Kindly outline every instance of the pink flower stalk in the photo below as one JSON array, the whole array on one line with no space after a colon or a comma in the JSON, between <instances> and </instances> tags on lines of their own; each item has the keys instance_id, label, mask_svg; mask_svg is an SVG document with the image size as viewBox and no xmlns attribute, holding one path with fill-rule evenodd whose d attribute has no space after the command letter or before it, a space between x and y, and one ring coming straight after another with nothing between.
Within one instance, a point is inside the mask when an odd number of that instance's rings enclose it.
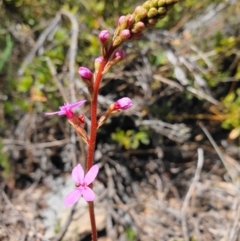
<instances>
[{"instance_id":1,"label":"pink flower stalk","mask_svg":"<svg viewBox=\"0 0 240 241\"><path fill-rule=\"evenodd\" d=\"M124 50L120 49L118 50L114 53L113 58L115 58L124 59L126 56L126 54Z\"/></svg>"},{"instance_id":2,"label":"pink flower stalk","mask_svg":"<svg viewBox=\"0 0 240 241\"><path fill-rule=\"evenodd\" d=\"M131 99L127 97L124 97L120 99L114 103L114 110L125 110L131 107L132 105L132 101Z\"/></svg>"},{"instance_id":3,"label":"pink flower stalk","mask_svg":"<svg viewBox=\"0 0 240 241\"><path fill-rule=\"evenodd\" d=\"M79 163L72 171L72 179L76 182L75 187L76 185L76 189L68 194L65 198L64 200L64 204L65 206L69 206L77 202L80 197L83 196L83 198L87 201L92 201L95 199L95 195L92 189L87 186L92 183L96 177L98 173L99 169L98 165L93 165L84 177L84 172L82 167Z\"/></svg>"},{"instance_id":4,"label":"pink flower stalk","mask_svg":"<svg viewBox=\"0 0 240 241\"><path fill-rule=\"evenodd\" d=\"M80 67L78 70L79 75L84 79L86 79L90 81L92 80L92 76L93 74L92 73L88 68L84 67Z\"/></svg>"},{"instance_id":5,"label":"pink flower stalk","mask_svg":"<svg viewBox=\"0 0 240 241\"><path fill-rule=\"evenodd\" d=\"M102 30L99 35L100 36L98 36L100 41L103 43L104 43L109 39L110 35L110 34L108 30Z\"/></svg>"},{"instance_id":6,"label":"pink flower stalk","mask_svg":"<svg viewBox=\"0 0 240 241\"><path fill-rule=\"evenodd\" d=\"M86 102L86 100L82 100L72 104L64 103L64 105L59 107L60 109L60 111L53 112L49 112L45 113L46 116L57 115L55 114L60 115L66 115L67 118L70 119L74 116L74 112L73 114L72 109L78 107L82 105Z\"/></svg>"}]
</instances>

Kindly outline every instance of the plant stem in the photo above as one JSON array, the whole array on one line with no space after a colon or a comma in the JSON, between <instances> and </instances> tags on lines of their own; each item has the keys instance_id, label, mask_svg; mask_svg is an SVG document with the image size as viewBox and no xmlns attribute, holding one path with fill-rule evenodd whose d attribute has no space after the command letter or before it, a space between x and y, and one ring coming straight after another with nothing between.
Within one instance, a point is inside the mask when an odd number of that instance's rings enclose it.
<instances>
[{"instance_id":1,"label":"plant stem","mask_svg":"<svg viewBox=\"0 0 240 241\"><path fill-rule=\"evenodd\" d=\"M99 88L103 75L103 71L111 56L115 49L116 48L110 48L107 54L103 60L102 61L98 71L95 78L94 89L93 97L91 103L91 120L90 135L88 148L87 163L87 171L91 170L89 169L93 166L95 147L96 142L97 126L98 125L97 118L97 114L98 94ZM89 202L89 212L91 225L92 233L92 241L97 241L97 232L95 219L94 208L94 204L93 202ZM93 184L89 185L90 188L93 188Z\"/></svg>"},{"instance_id":2,"label":"plant stem","mask_svg":"<svg viewBox=\"0 0 240 241\"><path fill-rule=\"evenodd\" d=\"M87 165L87 172L92 167L94 158L95 146L96 142L97 126L97 107L98 93L99 87L102 77L102 72L107 62L105 59L105 61L103 60L100 67L95 79L94 89L93 98L91 104L91 123L90 134L88 150Z\"/></svg>"},{"instance_id":3,"label":"plant stem","mask_svg":"<svg viewBox=\"0 0 240 241\"><path fill-rule=\"evenodd\" d=\"M92 241L97 241L97 232L95 218L94 207L94 203L92 202L88 202L89 210L90 219L92 232Z\"/></svg>"},{"instance_id":4,"label":"plant stem","mask_svg":"<svg viewBox=\"0 0 240 241\"><path fill-rule=\"evenodd\" d=\"M93 164L95 148L96 141L97 127L97 104L99 87L103 76L103 71L109 60L112 54L115 50L117 48L111 47L108 52L102 61L98 71L95 78L94 89L93 98L91 102L91 121L90 134L88 150L87 165L87 171L89 171Z\"/></svg>"}]
</instances>

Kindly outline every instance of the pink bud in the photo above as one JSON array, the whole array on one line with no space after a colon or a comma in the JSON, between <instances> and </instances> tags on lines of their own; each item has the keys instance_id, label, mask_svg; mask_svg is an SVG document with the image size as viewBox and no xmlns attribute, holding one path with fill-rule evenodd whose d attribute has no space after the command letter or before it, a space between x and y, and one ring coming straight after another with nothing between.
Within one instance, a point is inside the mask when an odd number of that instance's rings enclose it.
<instances>
[{"instance_id":1,"label":"pink bud","mask_svg":"<svg viewBox=\"0 0 240 241\"><path fill-rule=\"evenodd\" d=\"M103 59L103 57L101 55L99 58L98 56L95 60L95 63L101 63Z\"/></svg>"},{"instance_id":2,"label":"pink bud","mask_svg":"<svg viewBox=\"0 0 240 241\"><path fill-rule=\"evenodd\" d=\"M130 38L131 34L129 29L125 29L120 32L120 36L122 36L125 40L129 38Z\"/></svg>"},{"instance_id":3,"label":"pink bud","mask_svg":"<svg viewBox=\"0 0 240 241\"><path fill-rule=\"evenodd\" d=\"M105 43L109 38L110 34L108 30L104 30L100 32L99 36L98 36L100 41L103 43Z\"/></svg>"},{"instance_id":4,"label":"pink bud","mask_svg":"<svg viewBox=\"0 0 240 241\"><path fill-rule=\"evenodd\" d=\"M133 32L131 33L135 33L133 34L141 32L145 29L145 24L142 22L140 21L135 24L134 25L131 31ZM134 35L130 36L133 37L133 36Z\"/></svg>"},{"instance_id":5,"label":"pink bud","mask_svg":"<svg viewBox=\"0 0 240 241\"><path fill-rule=\"evenodd\" d=\"M126 54L124 50L120 49L118 50L114 53L113 58L115 58L124 59L126 56Z\"/></svg>"},{"instance_id":6,"label":"pink bud","mask_svg":"<svg viewBox=\"0 0 240 241\"><path fill-rule=\"evenodd\" d=\"M125 17L124 15L122 16L120 16L118 20L118 25L119 25L124 21Z\"/></svg>"},{"instance_id":7,"label":"pink bud","mask_svg":"<svg viewBox=\"0 0 240 241\"><path fill-rule=\"evenodd\" d=\"M90 80L91 82L92 78L92 73L88 68L84 67L80 67L78 70L79 75L84 79Z\"/></svg>"},{"instance_id":8,"label":"pink bud","mask_svg":"<svg viewBox=\"0 0 240 241\"><path fill-rule=\"evenodd\" d=\"M131 107L132 105L132 101L131 99L127 97L124 97L120 99L114 103L114 110L125 110Z\"/></svg>"},{"instance_id":9,"label":"pink bud","mask_svg":"<svg viewBox=\"0 0 240 241\"><path fill-rule=\"evenodd\" d=\"M96 73L97 72L100 66L103 59L103 57L99 56L101 57L96 58L95 61L94 65L95 69Z\"/></svg>"},{"instance_id":10,"label":"pink bud","mask_svg":"<svg viewBox=\"0 0 240 241\"><path fill-rule=\"evenodd\" d=\"M133 15L129 14L127 17L127 25L128 27L132 25L134 20L134 19Z\"/></svg>"},{"instance_id":11,"label":"pink bud","mask_svg":"<svg viewBox=\"0 0 240 241\"><path fill-rule=\"evenodd\" d=\"M134 11L135 14L137 14L142 10L142 6L137 6Z\"/></svg>"}]
</instances>

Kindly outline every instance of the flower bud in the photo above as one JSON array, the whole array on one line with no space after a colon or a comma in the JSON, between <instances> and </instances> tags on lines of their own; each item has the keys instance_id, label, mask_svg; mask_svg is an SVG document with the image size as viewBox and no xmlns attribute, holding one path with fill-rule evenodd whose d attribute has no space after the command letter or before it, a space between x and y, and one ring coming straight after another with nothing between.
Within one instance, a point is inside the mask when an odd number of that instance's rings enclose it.
<instances>
[{"instance_id":1,"label":"flower bud","mask_svg":"<svg viewBox=\"0 0 240 241\"><path fill-rule=\"evenodd\" d=\"M97 72L100 66L103 59L103 57L99 56L101 57L96 58L94 63L95 71L96 72Z\"/></svg>"},{"instance_id":2,"label":"flower bud","mask_svg":"<svg viewBox=\"0 0 240 241\"><path fill-rule=\"evenodd\" d=\"M88 89L88 91L90 95L90 99L92 99L93 93L93 75L92 73L88 68L84 67L80 67L78 70L78 72L81 77L83 81L86 85Z\"/></svg>"},{"instance_id":3,"label":"flower bud","mask_svg":"<svg viewBox=\"0 0 240 241\"><path fill-rule=\"evenodd\" d=\"M122 37L122 40L126 40L130 38L131 34L129 29L125 29L120 32L120 36Z\"/></svg>"},{"instance_id":4,"label":"flower bud","mask_svg":"<svg viewBox=\"0 0 240 241\"><path fill-rule=\"evenodd\" d=\"M147 10L143 8L141 8L138 14L139 14L140 18L142 19L146 17L147 17Z\"/></svg>"},{"instance_id":5,"label":"flower bud","mask_svg":"<svg viewBox=\"0 0 240 241\"><path fill-rule=\"evenodd\" d=\"M107 110L100 118L98 122L98 128L104 124L107 120L109 117L118 112L121 110L125 110L131 107L132 106L132 102L130 98L126 97L124 97L113 103L109 106Z\"/></svg>"},{"instance_id":6,"label":"flower bud","mask_svg":"<svg viewBox=\"0 0 240 241\"><path fill-rule=\"evenodd\" d=\"M125 19L125 16L123 15L119 17L118 21L118 25L121 25L121 22L122 24Z\"/></svg>"},{"instance_id":7,"label":"flower bud","mask_svg":"<svg viewBox=\"0 0 240 241\"><path fill-rule=\"evenodd\" d=\"M126 17L126 21L127 27L130 27L134 22L134 18L132 14L128 14Z\"/></svg>"},{"instance_id":8,"label":"flower bud","mask_svg":"<svg viewBox=\"0 0 240 241\"><path fill-rule=\"evenodd\" d=\"M135 17L135 22L138 22L142 20L147 17L147 14L148 12L145 8L141 7L138 9L137 8L137 13Z\"/></svg>"},{"instance_id":9,"label":"flower bud","mask_svg":"<svg viewBox=\"0 0 240 241\"><path fill-rule=\"evenodd\" d=\"M147 14L148 17L151 18L155 17L158 13L158 10L155 8L150 8Z\"/></svg>"},{"instance_id":10,"label":"flower bud","mask_svg":"<svg viewBox=\"0 0 240 241\"><path fill-rule=\"evenodd\" d=\"M167 12L166 8L162 7L159 7L158 10L158 14L160 14L161 15L166 13Z\"/></svg>"},{"instance_id":11,"label":"flower bud","mask_svg":"<svg viewBox=\"0 0 240 241\"><path fill-rule=\"evenodd\" d=\"M135 34L136 33L142 32L145 28L145 24L142 22L136 22L138 23L134 24L133 29L132 27L131 32Z\"/></svg>"},{"instance_id":12,"label":"flower bud","mask_svg":"<svg viewBox=\"0 0 240 241\"><path fill-rule=\"evenodd\" d=\"M113 46L114 47L118 46L123 43L123 41L121 37L119 36L117 36L113 41L112 47Z\"/></svg>"},{"instance_id":13,"label":"flower bud","mask_svg":"<svg viewBox=\"0 0 240 241\"><path fill-rule=\"evenodd\" d=\"M124 50L120 49L118 50L114 53L113 58L124 59L126 56L126 54Z\"/></svg>"},{"instance_id":14,"label":"flower bud","mask_svg":"<svg viewBox=\"0 0 240 241\"><path fill-rule=\"evenodd\" d=\"M162 7L165 6L165 0L158 0L158 7Z\"/></svg>"},{"instance_id":15,"label":"flower bud","mask_svg":"<svg viewBox=\"0 0 240 241\"><path fill-rule=\"evenodd\" d=\"M129 14L125 16L121 16L118 21L119 32L120 31L125 29L129 29L129 27L133 24L134 20L134 18L132 14Z\"/></svg>"},{"instance_id":16,"label":"flower bud","mask_svg":"<svg viewBox=\"0 0 240 241\"><path fill-rule=\"evenodd\" d=\"M136 15L142 10L142 6L137 6L134 11L134 15L135 13Z\"/></svg>"},{"instance_id":17,"label":"flower bud","mask_svg":"<svg viewBox=\"0 0 240 241\"><path fill-rule=\"evenodd\" d=\"M159 6L158 5L158 0L151 0L150 5L149 3L150 7L151 8Z\"/></svg>"},{"instance_id":18,"label":"flower bud","mask_svg":"<svg viewBox=\"0 0 240 241\"><path fill-rule=\"evenodd\" d=\"M158 7L166 6L169 5L173 5L177 3L179 1L177 0L158 0Z\"/></svg>"},{"instance_id":19,"label":"flower bud","mask_svg":"<svg viewBox=\"0 0 240 241\"><path fill-rule=\"evenodd\" d=\"M125 110L131 107L132 105L132 101L131 99L127 97L124 97L120 99L114 103L114 110Z\"/></svg>"},{"instance_id":20,"label":"flower bud","mask_svg":"<svg viewBox=\"0 0 240 241\"><path fill-rule=\"evenodd\" d=\"M88 68L84 67L80 67L78 70L78 72L82 79L83 79L87 80L92 81L92 77L93 75L92 73Z\"/></svg>"},{"instance_id":21,"label":"flower bud","mask_svg":"<svg viewBox=\"0 0 240 241\"><path fill-rule=\"evenodd\" d=\"M98 36L101 43L102 41L103 44L109 39L110 35L109 31L107 30L103 30L103 32L102 30Z\"/></svg>"},{"instance_id":22,"label":"flower bud","mask_svg":"<svg viewBox=\"0 0 240 241\"><path fill-rule=\"evenodd\" d=\"M158 20L158 19L151 18L149 19L148 20L148 26L153 26L157 24ZM165 15L164 14L164 16L165 16Z\"/></svg>"},{"instance_id":23,"label":"flower bud","mask_svg":"<svg viewBox=\"0 0 240 241\"><path fill-rule=\"evenodd\" d=\"M152 2L149 1L147 1L143 3L142 7L146 9L147 10L151 9L150 8L150 3Z\"/></svg>"}]
</instances>

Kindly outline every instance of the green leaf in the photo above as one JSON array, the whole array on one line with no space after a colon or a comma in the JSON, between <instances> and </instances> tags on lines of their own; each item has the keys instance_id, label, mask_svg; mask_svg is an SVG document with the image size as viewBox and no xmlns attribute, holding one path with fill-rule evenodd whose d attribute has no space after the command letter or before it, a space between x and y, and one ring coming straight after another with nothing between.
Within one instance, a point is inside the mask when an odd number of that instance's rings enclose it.
<instances>
[{"instance_id":1,"label":"green leaf","mask_svg":"<svg viewBox=\"0 0 240 241\"><path fill-rule=\"evenodd\" d=\"M20 80L19 82L18 89L20 92L27 92L30 88L33 83L33 79L32 76L28 75L27 76L23 76Z\"/></svg>"}]
</instances>

